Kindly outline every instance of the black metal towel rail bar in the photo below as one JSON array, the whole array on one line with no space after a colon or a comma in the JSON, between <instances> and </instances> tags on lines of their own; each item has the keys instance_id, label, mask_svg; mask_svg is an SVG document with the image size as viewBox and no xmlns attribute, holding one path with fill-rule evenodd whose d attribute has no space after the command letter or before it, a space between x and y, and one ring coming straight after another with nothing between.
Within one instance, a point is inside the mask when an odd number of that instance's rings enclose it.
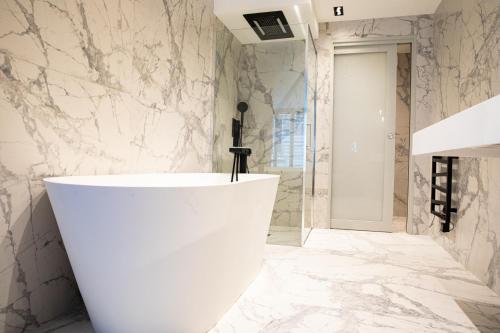
<instances>
[{"instance_id":1,"label":"black metal towel rail bar","mask_svg":"<svg viewBox=\"0 0 500 333\"><path fill-rule=\"evenodd\" d=\"M452 193L453 171L453 161L459 158L457 157L452 157L432 156L431 201L431 213L441 219L441 232L448 232L452 230L451 225L451 213L456 213L457 209L452 207ZM445 170L441 167L444 165L446 166ZM442 194L437 195L437 191ZM436 207L441 207L441 209L436 209ZM440 165L439 170L438 169L438 164ZM439 178L439 184L437 181ZM445 179L445 181L441 180Z\"/></svg>"}]
</instances>

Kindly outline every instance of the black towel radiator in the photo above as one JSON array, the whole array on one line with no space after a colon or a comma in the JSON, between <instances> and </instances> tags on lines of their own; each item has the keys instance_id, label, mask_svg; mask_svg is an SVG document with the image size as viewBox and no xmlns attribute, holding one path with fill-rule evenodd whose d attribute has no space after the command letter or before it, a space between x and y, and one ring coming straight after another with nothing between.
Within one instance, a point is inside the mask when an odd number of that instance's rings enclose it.
<instances>
[{"instance_id":1,"label":"black towel radiator","mask_svg":"<svg viewBox=\"0 0 500 333\"><path fill-rule=\"evenodd\" d=\"M452 208L452 193L453 171L453 161L459 158L457 157L452 157L432 156L432 169L431 192L431 213L441 219L441 232L448 232L452 230L451 213L456 213L458 208ZM441 166L438 169L438 164L447 166L444 172ZM446 177L446 182L441 181L437 184L437 179L442 179ZM436 191L443 193L436 197ZM437 207L441 207L441 209L436 209Z\"/></svg>"}]
</instances>

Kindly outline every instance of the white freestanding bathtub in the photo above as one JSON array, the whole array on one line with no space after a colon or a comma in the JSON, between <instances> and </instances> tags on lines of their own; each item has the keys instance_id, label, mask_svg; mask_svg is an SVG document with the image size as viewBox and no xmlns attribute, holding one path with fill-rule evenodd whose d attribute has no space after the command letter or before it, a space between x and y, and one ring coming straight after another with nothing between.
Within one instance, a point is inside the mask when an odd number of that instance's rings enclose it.
<instances>
[{"instance_id":1,"label":"white freestanding bathtub","mask_svg":"<svg viewBox=\"0 0 500 333\"><path fill-rule=\"evenodd\" d=\"M44 179L61 234L82 295L95 330L99 333L163 333L204 332L211 328L231 306L260 271L266 237L269 226L279 178L273 175L242 174L238 183L230 183L230 174L150 174L145 175L128 175L57 177Z\"/></svg>"}]
</instances>

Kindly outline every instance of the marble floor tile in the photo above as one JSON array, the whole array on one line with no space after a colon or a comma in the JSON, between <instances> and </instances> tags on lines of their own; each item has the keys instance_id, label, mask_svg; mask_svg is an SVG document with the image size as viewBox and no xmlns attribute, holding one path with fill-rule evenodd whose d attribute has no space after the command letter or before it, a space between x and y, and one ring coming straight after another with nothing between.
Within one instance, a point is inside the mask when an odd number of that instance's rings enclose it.
<instances>
[{"instance_id":1,"label":"marble floor tile","mask_svg":"<svg viewBox=\"0 0 500 333\"><path fill-rule=\"evenodd\" d=\"M500 332L500 298L458 263L429 237L409 235L404 233L383 233L337 230L313 230L305 247L266 245L266 257L261 273L234 305L209 333L246 332L447 332ZM91 333L90 326L78 316L74 328L67 324L59 328L39 332L74 333Z\"/></svg>"}]
</instances>

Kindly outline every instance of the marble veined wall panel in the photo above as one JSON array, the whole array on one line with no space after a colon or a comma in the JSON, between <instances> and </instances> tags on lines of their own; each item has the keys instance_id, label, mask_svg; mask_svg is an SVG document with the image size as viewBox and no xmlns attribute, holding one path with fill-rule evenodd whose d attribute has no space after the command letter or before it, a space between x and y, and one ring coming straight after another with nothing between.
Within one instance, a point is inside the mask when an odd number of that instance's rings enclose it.
<instances>
[{"instance_id":1,"label":"marble veined wall panel","mask_svg":"<svg viewBox=\"0 0 500 333\"><path fill-rule=\"evenodd\" d=\"M443 0L434 15L434 48L436 72L434 82L433 122L444 119L469 107L500 94L500 0ZM452 221L456 228L449 233L440 233L438 220L429 215L429 186L430 168L422 169L419 178L421 187L427 196L423 200L415 202L415 210L414 229L421 234L430 234L459 261L495 291L500 294L500 159L460 158L457 164L453 196L458 212ZM418 160L430 159L426 157L418 157Z\"/></svg>"},{"instance_id":2,"label":"marble veined wall panel","mask_svg":"<svg viewBox=\"0 0 500 333\"><path fill-rule=\"evenodd\" d=\"M0 332L25 332L82 304L79 294L42 181L43 177L57 175L198 171L211 171L213 90L213 27L212 2L207 0L155 1L110 0L84 1L26 1L0 0L0 234L2 238L0 255Z\"/></svg>"},{"instance_id":3,"label":"marble veined wall panel","mask_svg":"<svg viewBox=\"0 0 500 333\"><path fill-rule=\"evenodd\" d=\"M279 132L274 127L274 118L278 113L295 114L297 118L304 118L305 78L305 41L279 41L270 43L243 45L240 57L238 87L238 100L248 102L249 110L245 113L244 144L252 149L252 155L249 160L250 172L279 174L281 178L273 213L272 225L300 228L302 221L303 168L299 166L276 166L273 154L273 146L278 136L284 139L290 138L295 135L304 135L302 131L304 124L296 122L294 127L288 132Z\"/></svg>"},{"instance_id":4,"label":"marble veined wall panel","mask_svg":"<svg viewBox=\"0 0 500 333\"><path fill-rule=\"evenodd\" d=\"M399 217L406 217L408 204L408 185L409 177L408 172L410 148L410 139L409 135L410 131L411 90L411 53L398 53L397 76L396 105L395 158L395 177L394 188L393 215Z\"/></svg>"},{"instance_id":5,"label":"marble veined wall panel","mask_svg":"<svg viewBox=\"0 0 500 333\"><path fill-rule=\"evenodd\" d=\"M214 98L214 144L212 160L214 172L232 172L233 156L228 149L233 145L232 136L232 118L240 119L240 114L237 110L237 105L239 101L238 90L239 69L240 59L242 51L242 45L230 31L216 18L216 40L215 53L216 55L214 88L215 93Z\"/></svg>"}]
</instances>

